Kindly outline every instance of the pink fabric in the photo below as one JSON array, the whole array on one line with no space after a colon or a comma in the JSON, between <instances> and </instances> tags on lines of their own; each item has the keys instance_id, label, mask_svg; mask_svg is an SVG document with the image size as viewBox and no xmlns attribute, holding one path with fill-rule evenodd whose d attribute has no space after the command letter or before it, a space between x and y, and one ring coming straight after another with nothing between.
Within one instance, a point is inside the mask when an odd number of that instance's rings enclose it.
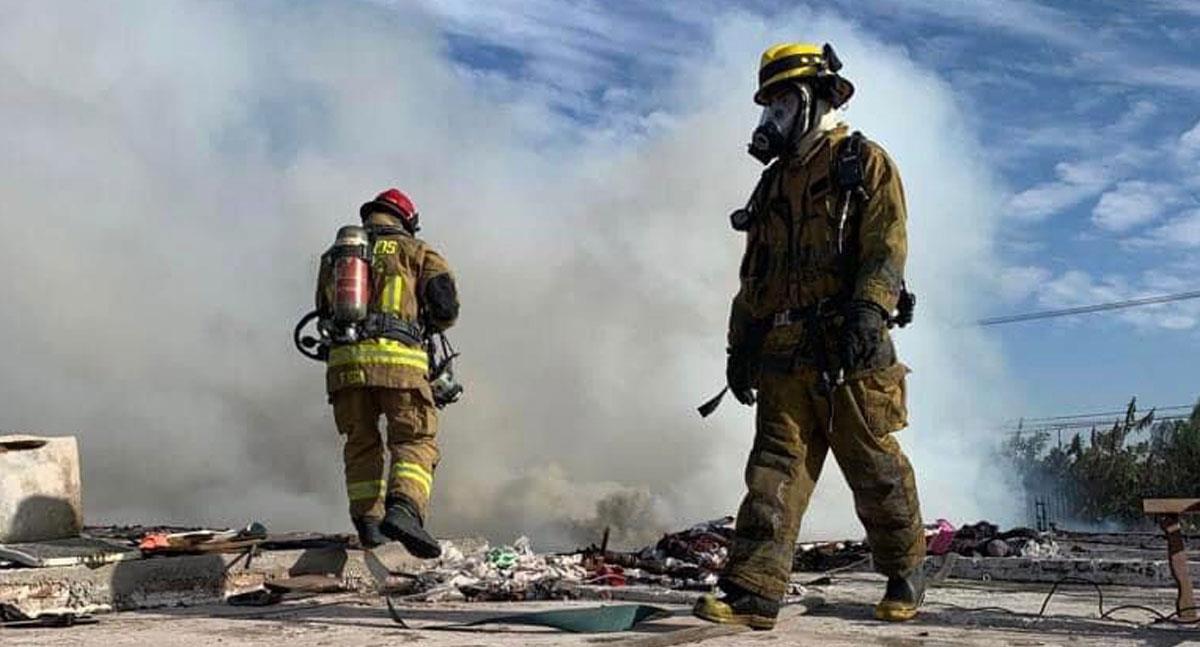
<instances>
[{"instance_id":1,"label":"pink fabric","mask_svg":"<svg viewBox=\"0 0 1200 647\"><path fill-rule=\"evenodd\" d=\"M931 530L927 532L926 538L927 542L927 554L934 555L943 555L949 552L956 533L956 529L947 519L938 519L935 527Z\"/></svg>"}]
</instances>

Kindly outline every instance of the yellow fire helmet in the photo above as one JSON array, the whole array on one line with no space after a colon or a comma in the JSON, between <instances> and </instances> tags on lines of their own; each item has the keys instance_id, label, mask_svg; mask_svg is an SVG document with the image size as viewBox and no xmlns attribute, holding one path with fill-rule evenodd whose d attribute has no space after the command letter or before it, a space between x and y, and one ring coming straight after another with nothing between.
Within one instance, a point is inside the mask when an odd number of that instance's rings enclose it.
<instances>
[{"instance_id":1,"label":"yellow fire helmet","mask_svg":"<svg viewBox=\"0 0 1200 647\"><path fill-rule=\"evenodd\" d=\"M853 95L854 87L849 81L837 74L842 66L831 45L820 46L807 43L785 43L771 46L762 54L759 71L759 87L754 97L755 102L765 106L768 90L785 81L800 81L812 79L821 79L829 82L830 96L834 108L840 107Z\"/></svg>"}]
</instances>

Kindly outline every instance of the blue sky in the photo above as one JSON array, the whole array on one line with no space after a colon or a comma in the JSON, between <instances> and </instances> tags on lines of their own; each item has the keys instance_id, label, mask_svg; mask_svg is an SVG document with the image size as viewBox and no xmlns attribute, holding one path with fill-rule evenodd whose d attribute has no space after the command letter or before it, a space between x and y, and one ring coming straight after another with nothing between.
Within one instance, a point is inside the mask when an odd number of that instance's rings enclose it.
<instances>
[{"instance_id":1,"label":"blue sky","mask_svg":"<svg viewBox=\"0 0 1200 647\"><path fill-rule=\"evenodd\" d=\"M1198 289L1200 231L1200 61L1194 45L1200 40L1200 1L1176 0L1074 2L877 0L873 2L835 0L812 8L837 14L928 67L950 84L993 168L1006 186L1005 218L997 250L1003 262L991 312L1003 314ZM732 10L772 17L781 2L697 3L514 1L487 2L443 1L426 5L439 18L451 55L465 70L543 90L555 112L585 128L621 113L652 113L670 74L712 46L714 16ZM1200 344L1200 302L996 328L1011 372L1017 377L1029 415L1114 409L1135 393L1145 405L1187 403L1200 394L1194 369ZM853 78L854 61L847 61L847 73ZM797 34L797 40L821 35Z\"/></svg>"}]
</instances>

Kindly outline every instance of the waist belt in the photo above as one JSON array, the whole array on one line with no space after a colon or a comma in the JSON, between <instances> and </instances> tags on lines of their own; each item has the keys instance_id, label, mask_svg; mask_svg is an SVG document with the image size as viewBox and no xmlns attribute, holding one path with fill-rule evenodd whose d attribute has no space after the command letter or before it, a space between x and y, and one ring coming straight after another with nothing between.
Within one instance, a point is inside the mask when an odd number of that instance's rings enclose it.
<instances>
[{"instance_id":1,"label":"waist belt","mask_svg":"<svg viewBox=\"0 0 1200 647\"><path fill-rule=\"evenodd\" d=\"M782 310L777 312L769 318L772 329L799 323L804 325L803 340L787 355L765 355L760 358L760 365L764 371L788 373L802 366L814 368L822 372L828 372L832 365L825 339L826 329L825 324L843 313L842 300L833 298L827 298L810 305Z\"/></svg>"},{"instance_id":2,"label":"waist belt","mask_svg":"<svg viewBox=\"0 0 1200 647\"><path fill-rule=\"evenodd\" d=\"M420 346L424 338L424 328L417 323L404 320L394 315L386 313L370 313L364 325L364 330L367 337L378 337L391 339L415 346Z\"/></svg>"},{"instance_id":3,"label":"waist belt","mask_svg":"<svg viewBox=\"0 0 1200 647\"><path fill-rule=\"evenodd\" d=\"M811 323L813 319L828 318L842 313L841 301L832 299L824 299L814 304L779 311L770 316L769 320L773 329L798 323Z\"/></svg>"},{"instance_id":4,"label":"waist belt","mask_svg":"<svg viewBox=\"0 0 1200 647\"><path fill-rule=\"evenodd\" d=\"M815 306L800 308L793 308L776 312L771 319L772 327L775 328L787 326L796 323L804 323L815 314Z\"/></svg>"}]
</instances>

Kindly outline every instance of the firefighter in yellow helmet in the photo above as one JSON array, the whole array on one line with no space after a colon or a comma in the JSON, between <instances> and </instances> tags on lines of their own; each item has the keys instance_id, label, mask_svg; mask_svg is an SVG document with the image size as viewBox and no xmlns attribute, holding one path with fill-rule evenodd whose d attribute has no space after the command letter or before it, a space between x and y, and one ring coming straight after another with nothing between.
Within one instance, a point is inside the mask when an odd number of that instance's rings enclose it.
<instances>
[{"instance_id":1,"label":"firefighter in yellow helmet","mask_svg":"<svg viewBox=\"0 0 1200 647\"><path fill-rule=\"evenodd\" d=\"M830 45L786 44L769 48L762 56L756 100L764 109L749 152L768 166L747 207L734 213L733 225L748 236L729 324L727 378L730 391L745 405L757 404L756 433L745 474L747 493L739 510L731 553L719 585L725 595L702 597L693 611L704 620L772 629L787 585L801 520L830 451L850 484L858 517L864 525L876 569L889 578L875 615L890 622L912 619L922 601L925 543L913 470L894 434L907 425L905 366L897 360L888 327L908 322L913 301L902 283L907 250L904 195L896 166L880 146L849 130L839 109L854 93L851 83L838 74L841 65Z\"/></svg>"},{"instance_id":2,"label":"firefighter in yellow helmet","mask_svg":"<svg viewBox=\"0 0 1200 647\"><path fill-rule=\"evenodd\" d=\"M400 541L414 556L431 559L441 554L439 543L423 528L439 452L436 440L437 413L428 377L428 357L422 343L427 334L443 331L454 324L460 310L455 283L445 259L417 236L418 214L409 198L397 189L389 189L360 207L360 215L369 237L370 263L367 313L360 340L334 345L328 352L326 382L337 428L344 437L344 465L350 514L364 548L374 548L390 539ZM323 255L316 296L317 314L330 318L336 289L331 253ZM386 449L379 430L380 416L385 420Z\"/></svg>"}]
</instances>

